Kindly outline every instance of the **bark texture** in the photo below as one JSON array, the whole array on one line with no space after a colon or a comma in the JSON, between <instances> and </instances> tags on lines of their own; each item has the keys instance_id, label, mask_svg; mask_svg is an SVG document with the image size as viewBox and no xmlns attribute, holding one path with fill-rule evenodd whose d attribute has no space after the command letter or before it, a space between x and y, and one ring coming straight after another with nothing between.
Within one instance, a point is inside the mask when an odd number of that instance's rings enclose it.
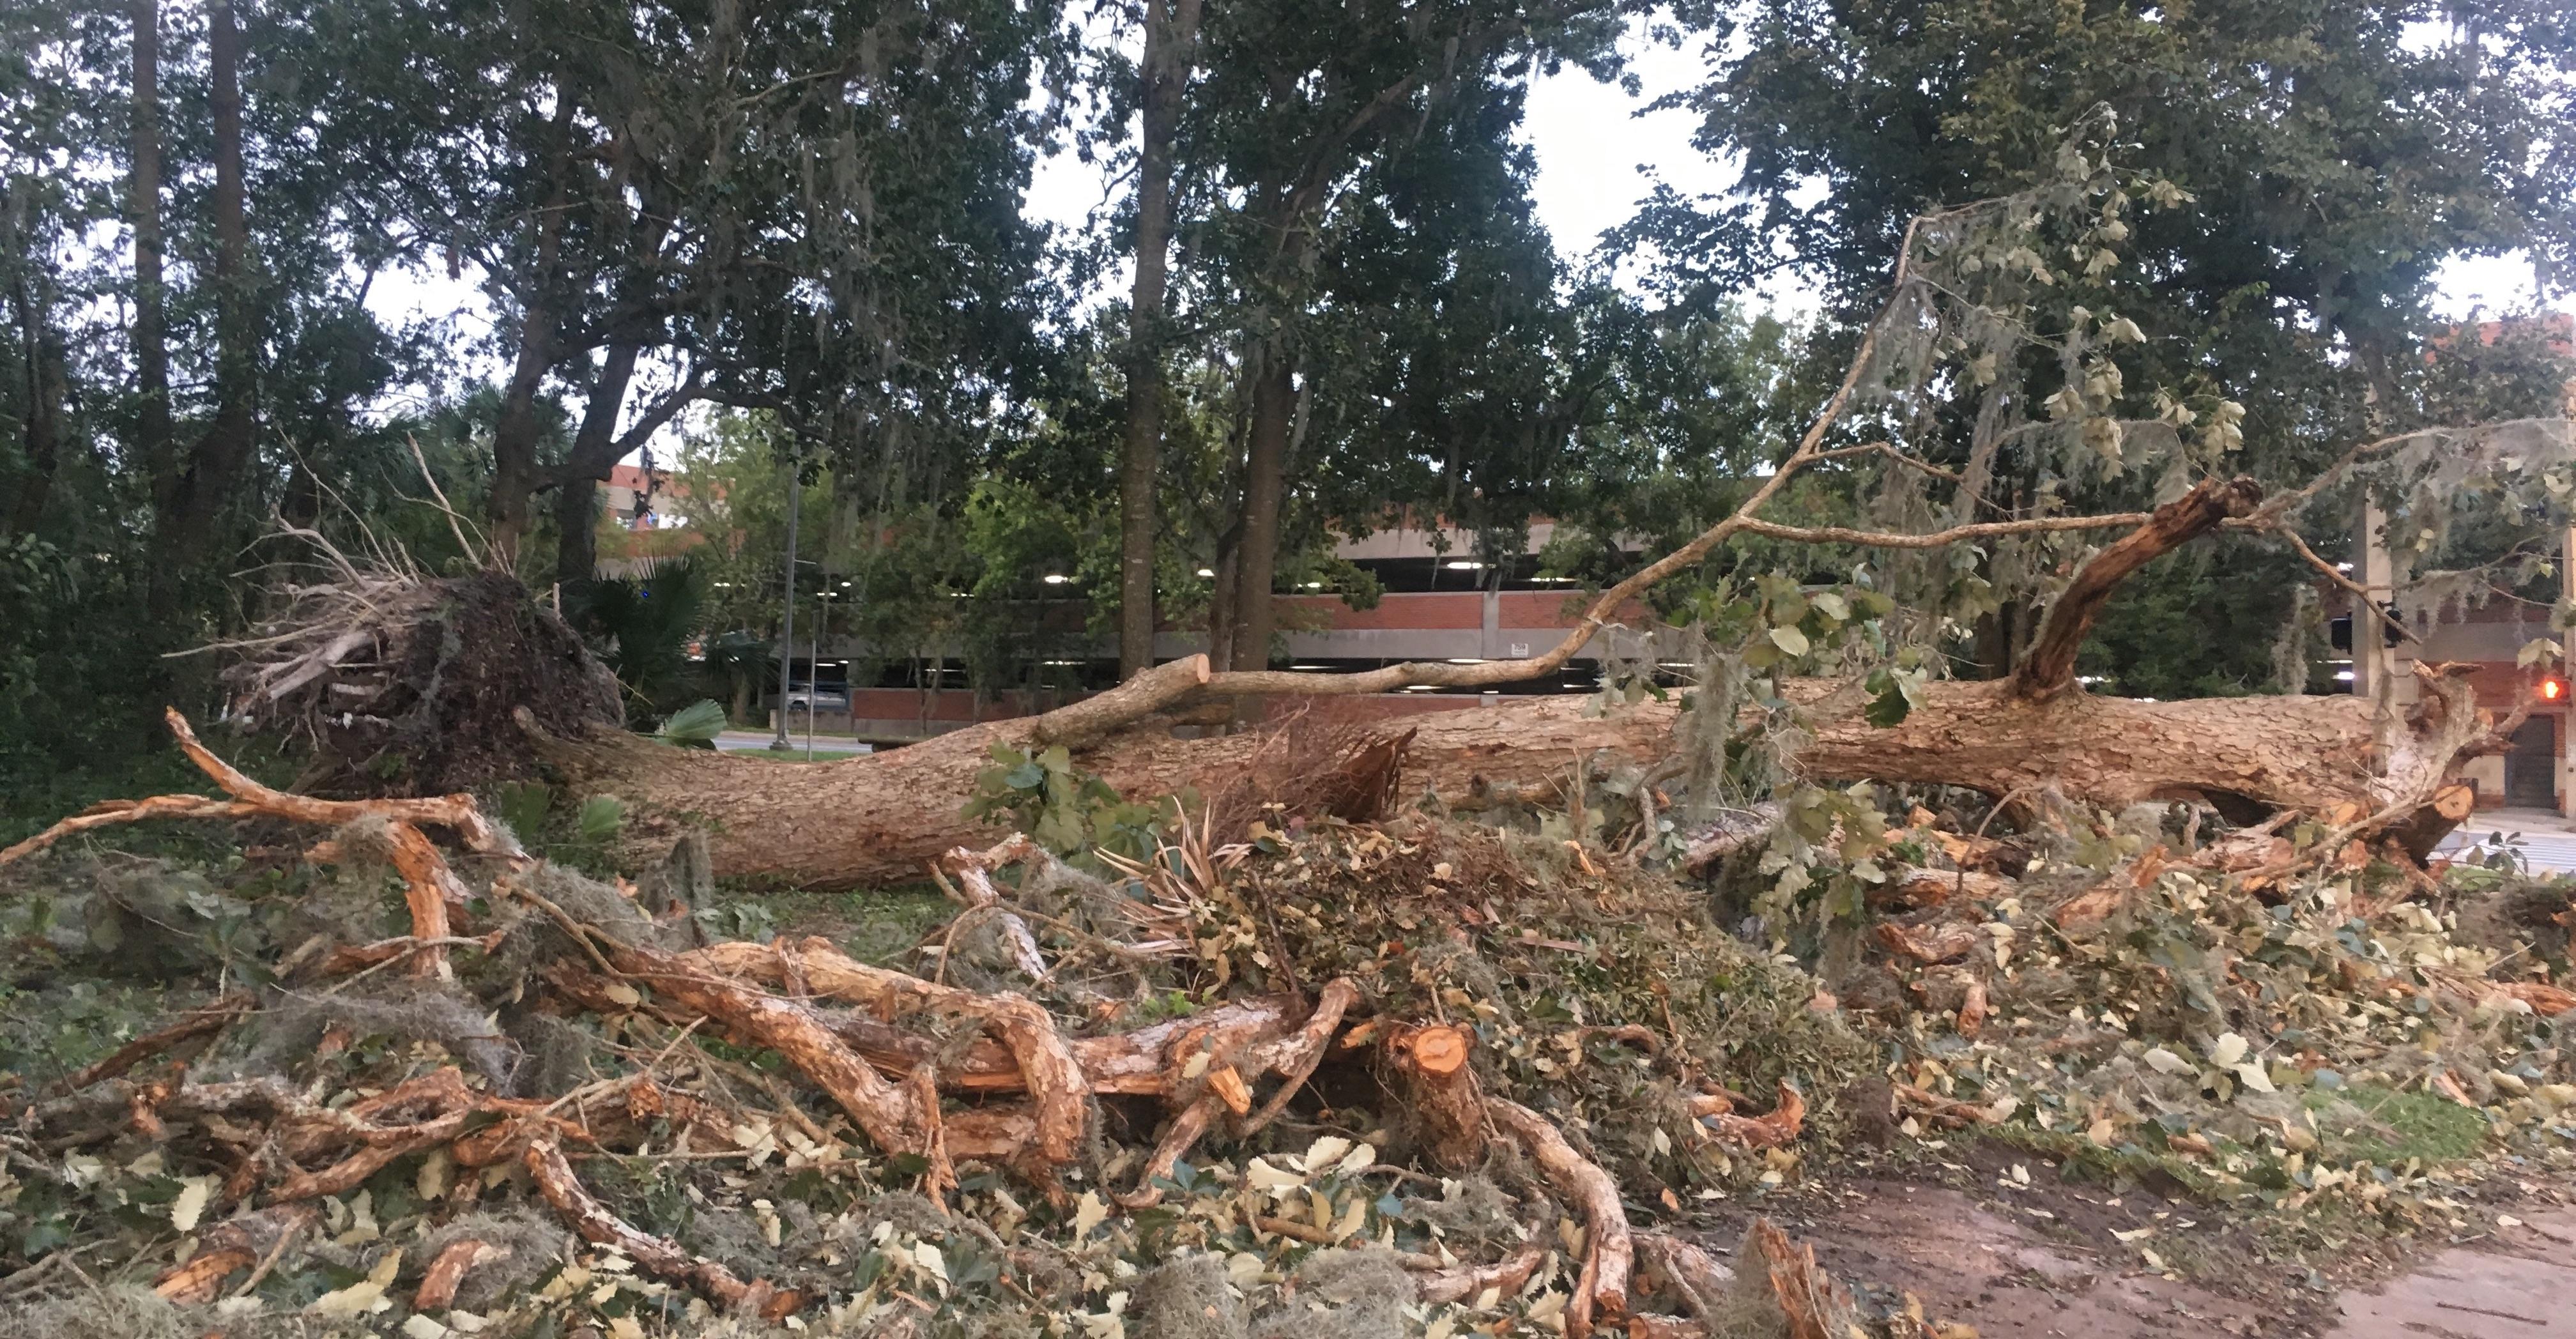
<instances>
[{"instance_id":1,"label":"bark texture","mask_svg":"<svg viewBox=\"0 0 2576 1339\"><path fill-rule=\"evenodd\" d=\"M1163 355L1174 138L1198 23L1200 0L1148 0L1145 13L1145 54L1140 69L1140 149L1135 246L1136 271L1131 298L1127 414L1121 469L1120 678L1132 678L1153 664L1156 551L1156 499L1165 379Z\"/></svg>"},{"instance_id":2,"label":"bark texture","mask_svg":"<svg viewBox=\"0 0 2576 1339\"><path fill-rule=\"evenodd\" d=\"M2019 697L2014 680L1934 683L1904 723L1877 728L1861 716L1867 699L1840 680L1790 681L1786 691L1807 710L1814 732L1799 764L1813 780L1949 784L2030 800L2051 791L2073 802L2112 806L2189 798L2327 813L2356 803L2366 815L2431 794L2454 757L2481 732L2465 684L2431 676L2423 705L2386 745L2376 735L2369 702L2349 696L2143 701L2068 691L2041 702ZM949 848L997 841L1002 831L960 817L995 743L1023 747L1043 734L1039 719L988 723L892 752L797 769L790 787L768 761L664 748L628 735L539 741L543 754L583 789L616 794L638 808L707 821L716 872L826 888L913 878ZM1414 731L1400 761L1399 799L1433 790L1454 801L1485 785L1539 787L1560 783L1578 757L1647 764L1668 753L1678 709L1654 702L1596 718L1588 698L1557 697L1408 717L1385 732ZM1080 742L1075 759L1130 797L1217 792L1286 751L1281 734L1255 731L1211 739L1176 739L1151 719Z\"/></svg>"}]
</instances>

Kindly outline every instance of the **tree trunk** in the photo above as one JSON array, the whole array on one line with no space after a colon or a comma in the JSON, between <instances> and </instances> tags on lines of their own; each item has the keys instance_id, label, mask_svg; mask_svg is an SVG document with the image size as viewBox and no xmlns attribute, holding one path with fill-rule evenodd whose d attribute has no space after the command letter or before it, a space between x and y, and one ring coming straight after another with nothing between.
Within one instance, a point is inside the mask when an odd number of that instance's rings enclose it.
<instances>
[{"instance_id":1,"label":"tree trunk","mask_svg":"<svg viewBox=\"0 0 2576 1339\"><path fill-rule=\"evenodd\" d=\"M1236 571L1236 593L1230 670L1260 670L1268 667L1275 620L1273 596L1286 458L1296 399L1292 360L1283 340L1275 336L1263 340L1255 371Z\"/></svg>"},{"instance_id":2,"label":"tree trunk","mask_svg":"<svg viewBox=\"0 0 2576 1339\"><path fill-rule=\"evenodd\" d=\"M557 474L554 502L557 537L556 579L569 599L578 601L580 593L594 577L597 563L597 491L624 453L617 428L641 346L630 341L611 345L592 387L568 457Z\"/></svg>"},{"instance_id":3,"label":"tree trunk","mask_svg":"<svg viewBox=\"0 0 2576 1339\"><path fill-rule=\"evenodd\" d=\"M1808 712L1815 734L1798 763L1811 780L1954 784L1999 797L2055 791L2073 802L2115 807L2152 800L2210 799L2325 813L2358 803L2367 814L2429 794L2454 757L2482 734L2465 685L2434 679L2402 747L2382 758L2373 740L2370 703L2350 696L2145 701L2067 692L2040 703L2014 696L2010 681L1935 682L1904 723L1881 729L1862 719L1867 698L1840 680L1794 680L1784 690ZM997 839L1003 828L960 817L995 744L1026 748L1035 737L1077 741L1075 760L1131 798L1220 792L1251 770L1278 765L1280 737L1260 730L1211 739L1173 739L1160 719L1097 734L1042 718L988 723L886 753L798 768L790 778L763 760L665 748L631 736L542 743L540 752L582 790L619 795L635 809L707 821L716 872L817 888L911 880L942 851ZM1454 802L1482 784L1540 789L1561 783L1573 758L1648 764L1668 752L1678 709L1652 701L1599 717L1590 697L1541 697L1403 718L1382 733L1415 732L1402 757L1398 794L1408 801L1429 789ZM1065 710L1077 713L1107 700L1105 694Z\"/></svg>"},{"instance_id":4,"label":"tree trunk","mask_svg":"<svg viewBox=\"0 0 2576 1339\"><path fill-rule=\"evenodd\" d=\"M1135 251L1136 269L1131 302L1126 431L1121 466L1121 553L1119 651L1121 680L1132 678L1153 664L1158 471L1165 375L1163 353L1174 134L1187 81L1201 0L1147 0L1141 78L1140 157Z\"/></svg>"},{"instance_id":5,"label":"tree trunk","mask_svg":"<svg viewBox=\"0 0 2576 1339\"><path fill-rule=\"evenodd\" d=\"M513 562L529 525L531 499L541 479L537 458L538 421L536 399L557 355L555 295L561 241L568 204L565 167L557 160L570 122L571 103L564 90L557 89L558 109L545 144L548 174L554 183L547 206L538 220L534 263L522 280L520 334L512 373L496 415L493 440L494 468L486 509L491 545L505 566Z\"/></svg>"},{"instance_id":6,"label":"tree trunk","mask_svg":"<svg viewBox=\"0 0 2576 1339\"><path fill-rule=\"evenodd\" d=\"M212 199L215 250L212 280L216 303L217 351L214 417L175 481L170 505L159 519L160 553L154 576L154 605L165 612L176 608L176 581L202 559L222 513L242 483L255 447L256 297L249 269L241 92L239 78L240 35L228 0L213 0L208 23L209 91L215 183Z\"/></svg>"},{"instance_id":7,"label":"tree trunk","mask_svg":"<svg viewBox=\"0 0 2576 1339\"><path fill-rule=\"evenodd\" d=\"M166 508L173 499L177 470L172 455L168 362L164 318L163 242L160 213L161 157L157 80L159 45L157 0L136 0L132 7L132 90L128 208L133 231L134 315L131 337L137 377L136 451L152 482L156 501Z\"/></svg>"},{"instance_id":8,"label":"tree trunk","mask_svg":"<svg viewBox=\"0 0 2576 1339\"><path fill-rule=\"evenodd\" d=\"M20 328L25 386L21 445L29 468L12 509L0 513L1 534L31 531L42 518L57 471L64 433L67 375L64 348L51 329L49 300L38 295L29 270L33 263L31 249L21 246L9 297Z\"/></svg>"}]
</instances>

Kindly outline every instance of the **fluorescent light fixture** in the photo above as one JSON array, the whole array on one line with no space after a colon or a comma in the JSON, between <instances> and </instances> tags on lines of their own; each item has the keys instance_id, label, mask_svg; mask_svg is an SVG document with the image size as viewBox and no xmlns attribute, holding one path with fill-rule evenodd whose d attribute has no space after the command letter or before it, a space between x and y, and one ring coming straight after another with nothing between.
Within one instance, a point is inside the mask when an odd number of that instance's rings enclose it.
<instances>
[{"instance_id":1,"label":"fluorescent light fixture","mask_svg":"<svg viewBox=\"0 0 2576 1339\"><path fill-rule=\"evenodd\" d=\"M1472 657L1450 657L1446 662L1457 665L1473 665L1485 663L1482 658Z\"/></svg>"},{"instance_id":2,"label":"fluorescent light fixture","mask_svg":"<svg viewBox=\"0 0 2576 1339\"><path fill-rule=\"evenodd\" d=\"M1207 568L1201 568L1196 570L1196 575L1201 578L1213 578L1216 574L1213 569Z\"/></svg>"},{"instance_id":3,"label":"fluorescent light fixture","mask_svg":"<svg viewBox=\"0 0 2576 1339\"><path fill-rule=\"evenodd\" d=\"M1321 589L1325 583L1318 581L1311 581L1303 584L1305 589L1314 590Z\"/></svg>"},{"instance_id":4,"label":"fluorescent light fixture","mask_svg":"<svg viewBox=\"0 0 2576 1339\"><path fill-rule=\"evenodd\" d=\"M1086 662L1078 660L1048 660L1041 663L1050 666L1080 666Z\"/></svg>"},{"instance_id":5,"label":"fluorescent light fixture","mask_svg":"<svg viewBox=\"0 0 2576 1339\"><path fill-rule=\"evenodd\" d=\"M1429 692L1436 691L1436 686L1427 684L1416 684L1407 686L1403 691L1408 692Z\"/></svg>"},{"instance_id":6,"label":"fluorescent light fixture","mask_svg":"<svg viewBox=\"0 0 2576 1339\"><path fill-rule=\"evenodd\" d=\"M1479 560L1449 560L1443 564L1444 568L1455 571L1477 570L1482 568L1486 565Z\"/></svg>"},{"instance_id":7,"label":"fluorescent light fixture","mask_svg":"<svg viewBox=\"0 0 2576 1339\"><path fill-rule=\"evenodd\" d=\"M2349 562L2339 562L2336 565L2337 572L2349 574L2353 569L2353 564Z\"/></svg>"},{"instance_id":8,"label":"fluorescent light fixture","mask_svg":"<svg viewBox=\"0 0 2576 1339\"><path fill-rule=\"evenodd\" d=\"M1327 670L1331 667L1325 665L1308 663L1304 664L1292 664L1289 668L1296 671L1322 671Z\"/></svg>"},{"instance_id":9,"label":"fluorescent light fixture","mask_svg":"<svg viewBox=\"0 0 2576 1339\"><path fill-rule=\"evenodd\" d=\"M2357 677L2353 670L2346 669L2336 673L2334 677L2338 682L2353 682Z\"/></svg>"},{"instance_id":10,"label":"fluorescent light fixture","mask_svg":"<svg viewBox=\"0 0 2576 1339\"><path fill-rule=\"evenodd\" d=\"M841 588L848 588L852 586L853 582L845 579L838 583Z\"/></svg>"},{"instance_id":11,"label":"fluorescent light fixture","mask_svg":"<svg viewBox=\"0 0 2576 1339\"><path fill-rule=\"evenodd\" d=\"M1049 573L1042 578L1046 584L1053 585L1068 584L1072 579L1069 575L1058 573Z\"/></svg>"}]
</instances>

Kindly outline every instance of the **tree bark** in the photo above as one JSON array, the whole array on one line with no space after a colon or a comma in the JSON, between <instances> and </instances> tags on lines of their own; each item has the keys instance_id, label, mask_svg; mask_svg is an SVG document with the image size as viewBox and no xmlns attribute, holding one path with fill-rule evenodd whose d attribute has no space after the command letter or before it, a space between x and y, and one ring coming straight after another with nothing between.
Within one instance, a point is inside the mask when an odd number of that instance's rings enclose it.
<instances>
[{"instance_id":1,"label":"tree bark","mask_svg":"<svg viewBox=\"0 0 2576 1339\"><path fill-rule=\"evenodd\" d=\"M1292 359L1283 339L1274 335L1262 341L1255 374L1245 470L1240 540L1237 553L1232 649L1227 668L1234 671L1267 669L1275 620L1273 594L1286 459L1296 396Z\"/></svg>"},{"instance_id":2,"label":"tree bark","mask_svg":"<svg viewBox=\"0 0 2576 1339\"><path fill-rule=\"evenodd\" d=\"M2260 501L2261 489L2250 477L2225 483L2207 479L2153 513L2149 521L2100 551L2084 565L2050 609L2029 652L2013 669L2014 694L2026 700L2044 701L2073 687L2078 653L2092 625L2120 583L2149 562L2233 518L2249 514Z\"/></svg>"},{"instance_id":3,"label":"tree bark","mask_svg":"<svg viewBox=\"0 0 2576 1339\"><path fill-rule=\"evenodd\" d=\"M1136 271L1131 299L1126 431L1121 466L1121 554L1119 648L1121 680L1132 678L1153 664L1158 471L1165 379L1163 349L1171 207L1173 142L1200 11L1200 0L1147 0L1141 78L1140 156L1135 251Z\"/></svg>"},{"instance_id":4,"label":"tree bark","mask_svg":"<svg viewBox=\"0 0 2576 1339\"><path fill-rule=\"evenodd\" d=\"M2146 801L2211 798L2324 813L2355 803L2367 814L2430 796L2455 756L2482 735L2465 683L2431 678L2426 705L2391 752L2375 744L2369 703L2349 696L2271 697L2154 702L2067 692L2040 703L2015 697L2011 681L1935 682L1903 723L1882 729L1862 718L1867 697L1840 680L1790 680L1783 693L1807 712L1814 736L1797 759L1809 779L1958 785L1996 796L2035 797L2051 789L2073 802L2118 807ZM842 887L911 879L948 848L994 841L1003 830L960 816L996 743L1025 748L1045 730L1038 718L987 723L898 750L796 769L792 779L762 760L658 746L634 736L540 741L540 752L582 790L619 795L638 810L706 821L716 873L812 887ZM1387 727L1416 732L1402 759L1401 795L1463 798L1475 784L1543 788L1559 783L1574 758L1649 764L1669 751L1677 707L1651 702L1597 717L1589 697L1546 697L1403 718ZM1112 728L1105 709L1091 723L1104 731L1076 740L1075 760L1130 797L1219 792L1250 770L1276 764L1278 736L1258 731L1210 739L1173 739L1160 718Z\"/></svg>"},{"instance_id":5,"label":"tree bark","mask_svg":"<svg viewBox=\"0 0 2576 1339\"><path fill-rule=\"evenodd\" d=\"M63 439L67 378L64 350L50 323L50 301L38 295L28 268L33 262L29 249L21 246L9 295L21 332L25 404L21 443L28 467L14 506L0 518L10 528L0 534L31 531L42 518L59 463Z\"/></svg>"},{"instance_id":6,"label":"tree bark","mask_svg":"<svg viewBox=\"0 0 2576 1339\"><path fill-rule=\"evenodd\" d=\"M616 428L641 350L638 343L627 341L611 345L591 390L568 457L556 475L554 504L557 533L556 580L570 596L577 593L594 577L597 563L597 489L625 452Z\"/></svg>"},{"instance_id":7,"label":"tree bark","mask_svg":"<svg viewBox=\"0 0 2576 1339\"><path fill-rule=\"evenodd\" d=\"M132 7L132 90L128 208L133 235L134 319L131 337L136 368L138 401L134 444L153 484L156 500L168 504L177 472L171 454L171 411L164 313L165 298L161 215L161 156L157 78L159 53L158 0L134 0Z\"/></svg>"},{"instance_id":8,"label":"tree bark","mask_svg":"<svg viewBox=\"0 0 2576 1339\"><path fill-rule=\"evenodd\" d=\"M557 356L555 295L561 240L568 207L567 172L559 160L572 106L563 89L557 89L558 109L543 149L552 186L545 209L536 221L535 259L520 285L521 313L519 338L512 373L496 415L493 440L494 470L486 509L491 545L504 566L512 564L529 525L531 500L541 478L537 457L538 419L535 400Z\"/></svg>"},{"instance_id":9,"label":"tree bark","mask_svg":"<svg viewBox=\"0 0 2576 1339\"><path fill-rule=\"evenodd\" d=\"M202 558L223 510L241 485L255 447L256 299L249 270L241 91L239 79L240 35L228 0L215 0L208 9L209 94L215 179L212 204L215 245L213 278L217 315L216 405L213 418L173 484L170 505L159 518L160 553L154 576L154 604L164 612L176 607L176 581Z\"/></svg>"}]
</instances>

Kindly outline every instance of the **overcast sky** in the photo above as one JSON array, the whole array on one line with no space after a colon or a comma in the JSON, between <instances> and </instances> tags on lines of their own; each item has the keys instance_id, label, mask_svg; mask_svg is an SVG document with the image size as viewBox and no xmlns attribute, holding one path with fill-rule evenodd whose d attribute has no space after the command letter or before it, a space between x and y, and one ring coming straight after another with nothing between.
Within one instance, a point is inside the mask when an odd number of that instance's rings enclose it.
<instances>
[{"instance_id":1,"label":"overcast sky","mask_svg":"<svg viewBox=\"0 0 2576 1339\"><path fill-rule=\"evenodd\" d=\"M1573 69L1537 81L1531 89L1523 134L1536 156L1535 208L1562 251L1572 258L1590 250L1601 232L1625 220L1655 175L1685 193L1721 191L1732 181L1732 171L1691 146L1692 115L1679 110L1637 114L1657 97L1696 81L1701 68L1696 46L1678 51L1631 37L1628 55L1643 87L1635 97ZM2531 267L2518 256L2451 262L2440 274L2434 310L2445 318L2524 308L2534 299ZM489 313L471 282L447 280L441 272L381 276L369 302L382 316L396 319L420 314L455 318L461 337L479 336L488 329ZM1067 153L1039 163L1028 201L1032 214L1076 230L1109 189L1100 172ZM1810 309L1795 280L1783 280L1760 293L1760 302L1787 315ZM481 375L498 377L495 364L478 369Z\"/></svg>"}]
</instances>

